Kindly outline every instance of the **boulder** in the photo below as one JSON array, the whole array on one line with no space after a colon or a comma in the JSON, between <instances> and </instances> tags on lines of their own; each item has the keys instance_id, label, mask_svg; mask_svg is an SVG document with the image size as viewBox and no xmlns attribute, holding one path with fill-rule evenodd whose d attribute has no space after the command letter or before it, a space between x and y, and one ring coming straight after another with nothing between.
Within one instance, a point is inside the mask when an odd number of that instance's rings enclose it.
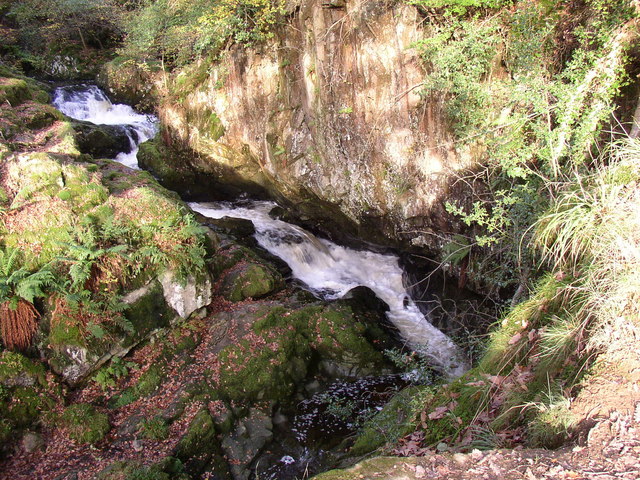
<instances>
[{"instance_id":1,"label":"boulder","mask_svg":"<svg viewBox=\"0 0 640 480\"><path fill-rule=\"evenodd\" d=\"M75 132L75 139L80 152L88 154L98 158L114 158L121 152L127 153L131 151L130 135L135 135L135 132L130 127L115 125L96 125L89 122L79 121L76 120L71 122L73 128Z\"/></svg>"},{"instance_id":2,"label":"boulder","mask_svg":"<svg viewBox=\"0 0 640 480\"><path fill-rule=\"evenodd\" d=\"M175 271L169 270L160 275L159 280L162 286L164 297L168 305L175 310L180 317L185 319L197 310L208 305L212 299L212 284L208 272L203 272L196 275L189 275L186 279L181 280Z\"/></svg>"},{"instance_id":3,"label":"boulder","mask_svg":"<svg viewBox=\"0 0 640 480\"><path fill-rule=\"evenodd\" d=\"M234 267L225 277L222 283L220 290L221 295L228 300L234 302L238 302L250 298L258 298L263 297L280 289L284 286L284 282L280 274L273 268L264 264L255 262L241 262Z\"/></svg>"},{"instance_id":4,"label":"boulder","mask_svg":"<svg viewBox=\"0 0 640 480\"><path fill-rule=\"evenodd\" d=\"M271 415L255 408L250 410L249 414L246 418L239 422L234 430L222 440L222 446L229 461L231 472L235 480L248 480L251 471L249 466L254 459L268 442L272 439L273 435L272 431L273 425Z\"/></svg>"}]
</instances>

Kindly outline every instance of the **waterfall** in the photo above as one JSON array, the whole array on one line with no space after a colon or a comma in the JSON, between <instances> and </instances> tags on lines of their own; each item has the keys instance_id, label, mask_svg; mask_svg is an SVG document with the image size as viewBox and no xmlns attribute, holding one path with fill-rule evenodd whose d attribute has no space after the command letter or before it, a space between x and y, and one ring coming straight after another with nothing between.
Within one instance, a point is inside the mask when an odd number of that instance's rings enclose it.
<instances>
[{"instance_id":1,"label":"waterfall","mask_svg":"<svg viewBox=\"0 0 640 480\"><path fill-rule=\"evenodd\" d=\"M130 142L130 151L126 153L119 153L115 160L129 167L138 169L137 154L139 144L154 137L158 130L156 117L152 115L146 115L135 112L130 106L122 104L113 104L102 91L96 85L76 85L56 88L53 98L53 105L64 114L74 119L85 121L100 125L113 125L122 126Z\"/></svg>"},{"instance_id":2,"label":"waterfall","mask_svg":"<svg viewBox=\"0 0 640 480\"><path fill-rule=\"evenodd\" d=\"M388 318L396 327L408 345L446 375L453 378L461 376L468 367L463 353L446 335L431 324L411 299L402 283L403 273L396 256L346 248L324 239L319 238L299 227L271 217L269 213L276 204L269 202L247 202L241 206L227 203L208 204L190 203L192 209L210 218L234 217L251 220L255 226L257 242L268 251L284 260L290 267L294 277L303 282L307 289L319 297L328 300L341 298L355 287L362 286L368 287L389 306ZM123 126L130 140L132 150L128 153L120 153L115 160L133 168L138 168L137 157L138 145L154 136L157 131L157 119L150 115L138 114L129 105L113 104L98 87L91 85L81 85L55 89L53 104L69 117L97 124Z\"/></svg>"},{"instance_id":3,"label":"waterfall","mask_svg":"<svg viewBox=\"0 0 640 480\"><path fill-rule=\"evenodd\" d=\"M268 213L277 205L271 202L256 201L237 206L227 203L189 203L192 209L209 218L233 217L251 220L256 230L256 238L260 246L285 261L291 269L293 276L304 283L307 289L319 297L328 300L340 298L355 287L362 286L368 287L389 306L388 319L396 326L408 345L446 375L453 378L462 375L468 367L463 353L448 337L429 322L410 298L402 282L403 273L396 256L346 248L327 240L318 238L302 228L271 217Z\"/></svg>"}]
</instances>

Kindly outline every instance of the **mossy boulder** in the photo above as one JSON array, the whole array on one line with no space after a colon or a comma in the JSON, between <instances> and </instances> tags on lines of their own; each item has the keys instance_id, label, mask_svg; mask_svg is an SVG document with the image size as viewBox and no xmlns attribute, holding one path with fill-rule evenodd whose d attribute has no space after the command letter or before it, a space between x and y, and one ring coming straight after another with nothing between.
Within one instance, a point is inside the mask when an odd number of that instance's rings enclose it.
<instances>
[{"instance_id":1,"label":"mossy boulder","mask_svg":"<svg viewBox=\"0 0 640 480\"><path fill-rule=\"evenodd\" d=\"M134 291L129 293L123 297L123 302L128 305L125 314L127 318L133 325L133 331L129 338L124 340L124 345L131 345L144 338L153 331L159 328L167 327L176 318L176 314L167 303L164 296L162 285L157 280L153 280L146 285Z\"/></svg>"},{"instance_id":2,"label":"mossy boulder","mask_svg":"<svg viewBox=\"0 0 640 480\"><path fill-rule=\"evenodd\" d=\"M12 106L16 106L25 101L32 99L32 92L25 80L17 78L0 78L0 103L8 102Z\"/></svg>"},{"instance_id":3,"label":"mossy boulder","mask_svg":"<svg viewBox=\"0 0 640 480\"><path fill-rule=\"evenodd\" d=\"M177 444L174 455L184 463L186 472L198 478L210 478L207 472L215 478L224 479L230 479L227 463L224 459L224 455L216 436L215 422L209 411L203 408L192 419L186 433Z\"/></svg>"},{"instance_id":4,"label":"mossy boulder","mask_svg":"<svg viewBox=\"0 0 640 480\"><path fill-rule=\"evenodd\" d=\"M205 198L211 195L211 188L200 180L186 159L191 153L167 148L158 135L157 137L141 144L137 156L140 167L148 171L166 188L176 191L190 198L199 197Z\"/></svg>"},{"instance_id":5,"label":"mossy boulder","mask_svg":"<svg viewBox=\"0 0 640 480\"><path fill-rule=\"evenodd\" d=\"M54 122L63 120L64 116L56 109L49 105L29 101L24 103L15 109L20 117L25 127L29 129L39 129L51 126Z\"/></svg>"},{"instance_id":6,"label":"mossy boulder","mask_svg":"<svg viewBox=\"0 0 640 480\"><path fill-rule=\"evenodd\" d=\"M215 435L216 435L214 420L206 409L202 409L193 418L186 433L180 440L176 448L175 453L176 457L184 461L190 458L209 454L211 451L211 447L216 441Z\"/></svg>"},{"instance_id":7,"label":"mossy boulder","mask_svg":"<svg viewBox=\"0 0 640 480\"><path fill-rule=\"evenodd\" d=\"M130 152L131 146L128 134L135 135L133 131L128 132L126 126L108 125L98 125L88 122L73 120L71 124L76 134L75 137L80 152L92 155L99 158L114 158L121 152Z\"/></svg>"},{"instance_id":8,"label":"mossy boulder","mask_svg":"<svg viewBox=\"0 0 640 480\"><path fill-rule=\"evenodd\" d=\"M110 97L119 102L129 104L142 111L153 112L157 104L158 92L154 79L155 73L161 73L161 65L151 62L141 63L122 57L118 57L111 61L103 64L96 78L97 84L110 93Z\"/></svg>"},{"instance_id":9,"label":"mossy boulder","mask_svg":"<svg viewBox=\"0 0 640 480\"><path fill-rule=\"evenodd\" d=\"M83 403L74 404L66 408L59 418L60 424L64 426L68 431L71 438L80 443L94 444L102 440L110 428L108 417L103 413L97 411L92 405Z\"/></svg>"},{"instance_id":10,"label":"mossy boulder","mask_svg":"<svg viewBox=\"0 0 640 480\"><path fill-rule=\"evenodd\" d=\"M95 480L191 480L191 476L185 473L183 464L178 459L171 457L167 457L162 460L154 464L146 466L139 462L131 461L118 461L113 463L98 473Z\"/></svg>"},{"instance_id":11,"label":"mossy boulder","mask_svg":"<svg viewBox=\"0 0 640 480\"><path fill-rule=\"evenodd\" d=\"M55 404L56 399L54 396L57 386L47 380L44 367L39 363L31 360L18 353L5 351L0 354L0 440L4 437L8 439L24 428L29 428L38 422L42 414L49 411ZM0 455L3 450L3 446L9 447L10 443L0 442Z\"/></svg>"},{"instance_id":12,"label":"mossy boulder","mask_svg":"<svg viewBox=\"0 0 640 480\"><path fill-rule=\"evenodd\" d=\"M7 387L21 387L46 386L45 369L43 365L35 362L16 352L4 351L0 355L0 385Z\"/></svg>"},{"instance_id":13,"label":"mossy boulder","mask_svg":"<svg viewBox=\"0 0 640 480\"><path fill-rule=\"evenodd\" d=\"M237 401L265 400L284 401L290 398L304 379L313 363L323 359L340 364L349 364L344 369L362 374L382 369L386 363L383 355L369 341L366 324L360 322L349 307L342 305L319 305L288 307L278 306L248 314L246 318L237 318L238 322L251 322L250 331L236 342L222 350L219 357L221 365L220 371L219 392L225 398Z\"/></svg>"},{"instance_id":14,"label":"mossy boulder","mask_svg":"<svg viewBox=\"0 0 640 480\"><path fill-rule=\"evenodd\" d=\"M272 267L263 263L247 262L241 262L225 275L220 290L221 295L228 300L234 302L238 302L250 298L260 298L276 291L284 287L284 282L279 272Z\"/></svg>"}]
</instances>

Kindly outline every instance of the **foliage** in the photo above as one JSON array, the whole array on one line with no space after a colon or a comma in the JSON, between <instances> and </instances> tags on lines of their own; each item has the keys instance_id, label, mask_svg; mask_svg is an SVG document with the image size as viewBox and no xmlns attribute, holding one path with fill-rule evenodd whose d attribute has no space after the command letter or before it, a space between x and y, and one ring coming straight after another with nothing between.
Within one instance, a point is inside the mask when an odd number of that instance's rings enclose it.
<instances>
[{"instance_id":1,"label":"foliage","mask_svg":"<svg viewBox=\"0 0 640 480\"><path fill-rule=\"evenodd\" d=\"M443 11L445 15L459 16L466 14L469 10L486 9L493 9L501 7L513 2L510 0L408 0L407 3L414 5L420 8L429 10L436 9Z\"/></svg>"},{"instance_id":2,"label":"foliage","mask_svg":"<svg viewBox=\"0 0 640 480\"><path fill-rule=\"evenodd\" d=\"M250 0L205 0L197 2L159 0L150 2L135 15L131 16L127 24L127 38L122 52L125 56L148 59L160 59L170 65L185 65L198 58L216 56L227 42L231 41L245 45L252 45L263 42L273 36L273 31L284 13L284 1Z\"/></svg>"},{"instance_id":3,"label":"foliage","mask_svg":"<svg viewBox=\"0 0 640 480\"><path fill-rule=\"evenodd\" d=\"M96 383L104 390L115 387L117 380L128 375L130 369L134 367L136 364L132 362L124 362L120 357L116 357L111 360L108 366L102 367L93 378Z\"/></svg>"},{"instance_id":4,"label":"foliage","mask_svg":"<svg viewBox=\"0 0 640 480\"><path fill-rule=\"evenodd\" d=\"M96 339L107 345L116 336L134 334L134 326L127 317L121 297L136 282L141 282L170 268L183 278L190 274L196 274L204 268L205 251L203 230L175 199L146 174L132 174L125 178L108 176L112 163L107 161L88 164L63 162L51 155L39 153L8 163L7 175L15 189L7 193L12 214L3 239L5 247L2 262L9 264L2 269L8 273L0 281L1 301L13 298L13 312L18 312L21 320L12 320L12 315L3 315L3 324L21 334L20 344L26 343L37 327L37 311L29 306L35 297L47 297L51 311L50 340L55 346L64 343L86 346L89 339ZM60 192L68 192L67 200L60 199ZM39 214L33 216L32 205L37 205ZM120 195L109 195L116 190Z\"/></svg>"},{"instance_id":5,"label":"foliage","mask_svg":"<svg viewBox=\"0 0 640 480\"><path fill-rule=\"evenodd\" d=\"M20 32L27 47L36 51L43 45L52 44L62 47L72 41L79 41L85 50L91 43L101 47L117 38L121 35L121 23L122 8L116 0L22 0L12 2L8 14L21 28Z\"/></svg>"},{"instance_id":6,"label":"foliage","mask_svg":"<svg viewBox=\"0 0 640 480\"><path fill-rule=\"evenodd\" d=\"M45 267L35 272L31 272L19 265L21 258L21 252L17 249L0 249L0 333L5 347L9 349L25 349L30 345L38 326L37 321L40 315L33 304L36 297L41 297L45 295L44 288L53 284L54 276L50 269Z\"/></svg>"},{"instance_id":7,"label":"foliage","mask_svg":"<svg viewBox=\"0 0 640 480\"><path fill-rule=\"evenodd\" d=\"M607 2L588 0L585 12L575 16L579 21L568 26L560 10L550 4L520 1L512 8L461 17L432 13L428 37L417 44L429 72L424 81L424 94L442 101L442 114L452 125L458 147L474 145L482 164L466 176L465 181L474 186L473 197L463 204L447 204L448 212L457 216L473 229L469 239L469 273L479 283L493 285L493 289L526 285L536 265L530 247L530 227L555 195L558 184L571 179L573 169L582 167L597 146L599 136L616 107L615 100L625 82L626 51L636 36L626 24L632 15L628 1ZM555 38L559 35L570 36L574 41L559 59L556 55ZM467 2L426 2L433 6L454 7Z\"/></svg>"},{"instance_id":8,"label":"foliage","mask_svg":"<svg viewBox=\"0 0 640 480\"><path fill-rule=\"evenodd\" d=\"M486 351L478 367L457 382L439 392L425 408L424 438L429 444L444 441L456 442L460 447L471 448L484 438L497 440L501 446L522 443L527 435L527 441L534 446L557 447L567 438L576 422L570 408L570 401L598 355L609 350L620 351L636 348L640 310L636 300L640 294L640 284L636 273L640 265L640 214L637 207L640 201L640 144L638 140L629 139L612 145L586 170L574 170L573 176L556 185L556 197L532 228L533 246L540 251L547 272L534 284L527 299L509 309L490 335Z\"/></svg>"},{"instance_id":9,"label":"foliage","mask_svg":"<svg viewBox=\"0 0 640 480\"><path fill-rule=\"evenodd\" d=\"M140 432L143 437L148 439L153 440L159 441L164 440L168 437L169 431L169 427L166 421L161 417L155 417L151 419L145 419L141 424Z\"/></svg>"}]
</instances>

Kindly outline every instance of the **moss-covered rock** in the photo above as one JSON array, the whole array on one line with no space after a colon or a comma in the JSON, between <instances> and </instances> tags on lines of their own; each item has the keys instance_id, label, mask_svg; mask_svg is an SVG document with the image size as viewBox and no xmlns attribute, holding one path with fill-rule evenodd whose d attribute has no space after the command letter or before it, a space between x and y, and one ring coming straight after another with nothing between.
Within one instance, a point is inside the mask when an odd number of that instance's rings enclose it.
<instances>
[{"instance_id":1,"label":"moss-covered rock","mask_svg":"<svg viewBox=\"0 0 640 480\"><path fill-rule=\"evenodd\" d=\"M155 178L166 188L179 192L188 197L201 197L205 198L210 195L210 188L197 180L196 174L185 159L190 153L167 149L162 142L159 136L156 138L143 143L139 146L139 151L137 156L139 165L146 170L152 173Z\"/></svg>"},{"instance_id":2,"label":"moss-covered rock","mask_svg":"<svg viewBox=\"0 0 640 480\"><path fill-rule=\"evenodd\" d=\"M20 433L22 429L30 428L37 424L43 414L51 410L55 404L56 386L52 381L47 380L43 365L29 359L18 353L5 351L0 354L0 456L13 443L2 439L9 439Z\"/></svg>"},{"instance_id":3,"label":"moss-covered rock","mask_svg":"<svg viewBox=\"0 0 640 480\"><path fill-rule=\"evenodd\" d=\"M127 127L114 125L98 125L88 122L73 120L71 124L76 134L76 141L80 152L85 153L101 158L114 158L121 152L129 152L131 148L130 142L127 133Z\"/></svg>"},{"instance_id":4,"label":"moss-covered rock","mask_svg":"<svg viewBox=\"0 0 640 480\"><path fill-rule=\"evenodd\" d=\"M32 99L32 93L26 81L22 79L14 78L0 78L0 103L8 102L12 106L16 106L25 101Z\"/></svg>"},{"instance_id":5,"label":"moss-covered rock","mask_svg":"<svg viewBox=\"0 0 640 480\"><path fill-rule=\"evenodd\" d=\"M353 445L350 450L350 454L354 456L360 456L371 452L388 443L392 444L402 437L412 432L415 428L418 414L424 407L423 402L426 396L431 395L431 390L427 387L408 387L396 394L374 417L367 421L357 436Z\"/></svg>"},{"instance_id":6,"label":"moss-covered rock","mask_svg":"<svg viewBox=\"0 0 640 480\"><path fill-rule=\"evenodd\" d=\"M168 326L176 317L175 313L166 303L163 293L163 289L161 285L156 279L146 285L130 293L123 297L123 302L128 305L125 315L132 324L134 329L133 334L123 341L127 346L132 345L156 329Z\"/></svg>"},{"instance_id":7,"label":"moss-covered rock","mask_svg":"<svg viewBox=\"0 0 640 480\"><path fill-rule=\"evenodd\" d=\"M345 366L345 370L361 374L378 370L385 365L385 358L367 339L367 327L354 316L350 307L335 305L314 305L290 309L280 306L250 314L253 318L251 331L236 343L225 348L220 354L220 393L231 400L246 401L259 399L281 401L287 400L306 376L312 361L322 358Z\"/></svg>"},{"instance_id":8,"label":"moss-covered rock","mask_svg":"<svg viewBox=\"0 0 640 480\"><path fill-rule=\"evenodd\" d=\"M211 447L217 443L215 437L216 433L214 420L206 409L201 409L192 420L186 433L180 440L176 448L175 453L176 457L184 461L194 457L199 457L209 455L214 449Z\"/></svg>"},{"instance_id":9,"label":"moss-covered rock","mask_svg":"<svg viewBox=\"0 0 640 480\"><path fill-rule=\"evenodd\" d=\"M238 302L250 298L259 298L267 295L283 287L285 283L277 270L263 263L241 262L234 267L225 277L221 286L220 291L221 295L228 300L234 302Z\"/></svg>"},{"instance_id":10,"label":"moss-covered rock","mask_svg":"<svg viewBox=\"0 0 640 480\"><path fill-rule=\"evenodd\" d=\"M16 352L4 351L0 355L0 385L7 387L13 387L18 386L23 387L42 386L46 385L44 365L35 362Z\"/></svg>"},{"instance_id":11,"label":"moss-covered rock","mask_svg":"<svg viewBox=\"0 0 640 480\"><path fill-rule=\"evenodd\" d=\"M97 474L96 480L189 480L192 478L185 473L183 464L178 459L171 457L167 457L162 460L152 465L146 466L139 462L131 461L118 461L113 463Z\"/></svg>"},{"instance_id":12,"label":"moss-covered rock","mask_svg":"<svg viewBox=\"0 0 640 480\"><path fill-rule=\"evenodd\" d=\"M94 444L100 441L110 429L110 425L107 415L99 412L91 405L84 403L72 405L66 408L59 418L60 423L67 429L71 438L80 443L85 443Z\"/></svg>"},{"instance_id":13,"label":"moss-covered rock","mask_svg":"<svg viewBox=\"0 0 640 480\"><path fill-rule=\"evenodd\" d=\"M101 68L96 78L98 84L107 91L112 98L119 102L129 104L142 111L151 112L155 109L158 93L154 78L155 74L162 72L160 64L155 65L151 62L142 64L123 57L119 57L109 62L101 63Z\"/></svg>"},{"instance_id":14,"label":"moss-covered rock","mask_svg":"<svg viewBox=\"0 0 640 480\"><path fill-rule=\"evenodd\" d=\"M52 408L54 404L53 399L44 394L42 390L32 387L14 387L14 388L0 392L0 420L4 419L13 427L17 429L27 428L36 422L42 413Z\"/></svg>"}]
</instances>

